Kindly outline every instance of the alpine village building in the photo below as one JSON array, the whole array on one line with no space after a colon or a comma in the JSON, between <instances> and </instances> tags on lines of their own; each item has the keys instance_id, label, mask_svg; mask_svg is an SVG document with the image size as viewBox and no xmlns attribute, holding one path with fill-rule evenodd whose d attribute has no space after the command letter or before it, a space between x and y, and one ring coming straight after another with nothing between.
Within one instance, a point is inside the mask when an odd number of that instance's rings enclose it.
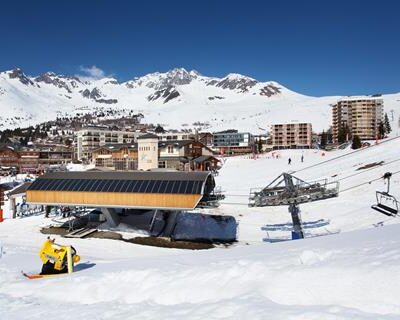
<instances>
[{"instance_id":1,"label":"alpine village building","mask_svg":"<svg viewBox=\"0 0 400 320\"><path fill-rule=\"evenodd\" d=\"M346 127L351 136L358 135L361 140L374 140L378 136L379 126L383 119L383 99L375 97L351 97L347 98L344 98L340 100L332 106L332 126L333 142L338 144L340 129Z\"/></svg>"},{"instance_id":2,"label":"alpine village building","mask_svg":"<svg viewBox=\"0 0 400 320\"><path fill-rule=\"evenodd\" d=\"M92 158L97 168L106 168L110 170L143 170L159 168L168 169L174 169L184 171L198 171L217 170L219 166L219 160L214 157L214 152L208 147L199 141L191 140L159 140L158 135L146 134L137 139L138 142L133 144L121 144L105 145L92 151Z\"/></svg>"}]
</instances>

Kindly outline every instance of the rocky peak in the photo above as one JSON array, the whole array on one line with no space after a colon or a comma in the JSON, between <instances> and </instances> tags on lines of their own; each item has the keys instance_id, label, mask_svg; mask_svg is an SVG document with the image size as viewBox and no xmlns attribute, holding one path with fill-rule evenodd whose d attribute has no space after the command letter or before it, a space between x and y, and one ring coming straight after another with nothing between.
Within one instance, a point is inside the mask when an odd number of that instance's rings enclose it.
<instances>
[{"instance_id":1,"label":"rocky peak","mask_svg":"<svg viewBox=\"0 0 400 320\"><path fill-rule=\"evenodd\" d=\"M208 85L213 85L220 88L225 89L235 90L242 93L247 92L258 83L258 81L252 78L240 74L232 73L231 73L226 76L220 80L214 79L210 80L207 84Z\"/></svg>"},{"instance_id":2,"label":"rocky peak","mask_svg":"<svg viewBox=\"0 0 400 320\"><path fill-rule=\"evenodd\" d=\"M162 103L167 103L169 101L179 97L181 95L180 94L176 89L176 88L172 86L168 86L168 87L155 91L154 93L147 97L148 101L152 101L161 100L164 102Z\"/></svg>"},{"instance_id":3,"label":"rocky peak","mask_svg":"<svg viewBox=\"0 0 400 320\"><path fill-rule=\"evenodd\" d=\"M78 87L78 83L81 83L80 79L76 77L72 77L68 76L58 75L53 72L47 72L35 78L34 80L39 83L42 82L47 84L51 84L59 88L63 88L69 92L70 93L72 92L71 87L73 88L77 88Z\"/></svg>"},{"instance_id":4,"label":"rocky peak","mask_svg":"<svg viewBox=\"0 0 400 320\"><path fill-rule=\"evenodd\" d=\"M19 67L8 72L9 78L12 79L17 79L22 83L25 85L34 85L34 84L24 73Z\"/></svg>"},{"instance_id":5,"label":"rocky peak","mask_svg":"<svg viewBox=\"0 0 400 320\"><path fill-rule=\"evenodd\" d=\"M193 70L189 72L184 68L175 68L164 73L160 73L158 72L149 74L144 76L127 82L126 85L130 88L144 87L152 88L156 90L160 90L167 89L172 86L183 85L189 84L192 80L197 78L200 74L197 71Z\"/></svg>"}]
</instances>

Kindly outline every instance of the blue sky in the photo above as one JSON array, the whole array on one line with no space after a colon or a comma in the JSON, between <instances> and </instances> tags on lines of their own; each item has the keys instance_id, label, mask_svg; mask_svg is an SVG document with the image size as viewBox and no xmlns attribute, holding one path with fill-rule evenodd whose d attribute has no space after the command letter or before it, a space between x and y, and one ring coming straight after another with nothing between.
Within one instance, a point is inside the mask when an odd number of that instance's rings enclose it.
<instances>
[{"instance_id":1,"label":"blue sky","mask_svg":"<svg viewBox=\"0 0 400 320\"><path fill-rule=\"evenodd\" d=\"M230 72L241 73L262 81L275 80L295 91L310 95L344 95L400 92L400 1L310 1L226 1L222 0L180 1L118 1L17 1L2 1L0 13L0 71L20 66L27 74L35 75L48 71L66 74L85 74L85 69L96 70L98 75L111 75L122 81L154 71L166 71L175 67L198 70L202 74L212 76L223 76Z\"/></svg>"}]
</instances>

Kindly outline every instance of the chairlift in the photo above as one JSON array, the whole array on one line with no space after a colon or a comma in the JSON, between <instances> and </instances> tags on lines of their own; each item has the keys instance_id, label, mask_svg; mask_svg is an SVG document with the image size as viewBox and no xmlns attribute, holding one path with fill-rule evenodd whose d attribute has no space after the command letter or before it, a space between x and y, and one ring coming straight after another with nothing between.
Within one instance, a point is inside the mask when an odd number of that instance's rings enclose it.
<instances>
[{"instance_id":1,"label":"chairlift","mask_svg":"<svg viewBox=\"0 0 400 320\"><path fill-rule=\"evenodd\" d=\"M376 196L377 204L371 206L371 208L379 212L389 216L393 216L398 214L399 210L399 203L396 198L392 195L390 193L390 179L392 175L392 173L390 172L386 172L383 177L384 180L387 180L387 191L376 191Z\"/></svg>"}]
</instances>

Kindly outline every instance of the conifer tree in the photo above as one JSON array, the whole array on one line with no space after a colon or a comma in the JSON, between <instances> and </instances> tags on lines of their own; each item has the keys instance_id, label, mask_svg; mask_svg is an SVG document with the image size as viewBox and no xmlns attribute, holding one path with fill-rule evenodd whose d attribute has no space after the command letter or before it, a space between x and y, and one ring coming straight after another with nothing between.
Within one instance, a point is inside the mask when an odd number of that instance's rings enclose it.
<instances>
[{"instance_id":1,"label":"conifer tree","mask_svg":"<svg viewBox=\"0 0 400 320\"><path fill-rule=\"evenodd\" d=\"M362 147L360 146L362 146L360 137L358 135L354 135L352 142L352 149L358 149Z\"/></svg>"},{"instance_id":2,"label":"conifer tree","mask_svg":"<svg viewBox=\"0 0 400 320\"><path fill-rule=\"evenodd\" d=\"M378 135L379 139L383 139L385 136L386 131L383 122L380 122L380 123L378 127Z\"/></svg>"},{"instance_id":3,"label":"conifer tree","mask_svg":"<svg viewBox=\"0 0 400 320\"><path fill-rule=\"evenodd\" d=\"M388 134L392 131L391 128L389 120L387 113L385 113L384 121L384 125L386 134Z\"/></svg>"}]
</instances>

